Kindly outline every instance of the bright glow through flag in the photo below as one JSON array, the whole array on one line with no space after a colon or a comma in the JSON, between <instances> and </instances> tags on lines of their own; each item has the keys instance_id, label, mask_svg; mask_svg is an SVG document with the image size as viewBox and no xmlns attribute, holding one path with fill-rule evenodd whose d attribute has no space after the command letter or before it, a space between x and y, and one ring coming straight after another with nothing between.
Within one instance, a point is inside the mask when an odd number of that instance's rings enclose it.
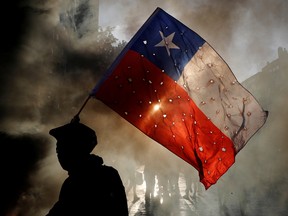
<instances>
[{"instance_id":1,"label":"bright glow through flag","mask_svg":"<svg viewBox=\"0 0 288 216\"><path fill-rule=\"evenodd\" d=\"M112 65L103 78L92 91L91 95L100 100L144 133L196 168L199 173L200 180L207 189L223 175L235 161L235 156L245 145L248 141L266 121L267 114L249 92L240 85L228 66L209 44L196 33L158 7L150 17L138 31Z\"/></svg>"}]
</instances>

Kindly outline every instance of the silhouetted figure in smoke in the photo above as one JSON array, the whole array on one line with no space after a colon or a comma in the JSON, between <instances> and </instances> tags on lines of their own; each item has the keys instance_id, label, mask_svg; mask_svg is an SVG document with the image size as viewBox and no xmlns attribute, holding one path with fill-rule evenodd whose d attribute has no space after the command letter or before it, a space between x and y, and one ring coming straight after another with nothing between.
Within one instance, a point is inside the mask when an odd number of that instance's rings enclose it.
<instances>
[{"instance_id":1,"label":"silhouetted figure in smoke","mask_svg":"<svg viewBox=\"0 0 288 216\"><path fill-rule=\"evenodd\" d=\"M137 174L138 174L135 167L132 166L132 168L135 168L130 170L129 171L128 181L127 190L126 188L127 194L132 188L133 196L133 201L132 201L133 203L137 202L140 198L138 197L136 192ZM132 164L134 163L130 163L130 165ZM128 164L129 169L130 168Z\"/></svg>"},{"instance_id":2,"label":"silhouetted figure in smoke","mask_svg":"<svg viewBox=\"0 0 288 216\"><path fill-rule=\"evenodd\" d=\"M203 186L202 186L200 182L195 180L193 182L193 176L195 176L195 171L190 164L186 163L185 162L182 166L182 170L184 177L186 186L185 193L183 197L185 199L195 202L197 202L197 198L201 195L202 189Z\"/></svg>"},{"instance_id":3,"label":"silhouetted figure in smoke","mask_svg":"<svg viewBox=\"0 0 288 216\"><path fill-rule=\"evenodd\" d=\"M123 184L117 170L112 167L103 165L103 161L101 157L91 154L90 153L97 144L97 138L95 132L90 128L78 121L74 121L70 123L60 127L50 130L50 135L54 136L57 141L57 145L56 149L59 162L63 169L67 171L69 176L64 182L60 192L59 199L50 211L47 216L85 215L128 216L127 200Z\"/></svg>"},{"instance_id":4,"label":"silhouetted figure in smoke","mask_svg":"<svg viewBox=\"0 0 288 216\"><path fill-rule=\"evenodd\" d=\"M145 200L145 204L148 205L150 204L151 199L153 199L154 195L155 181L156 173L155 166L155 162L149 158L146 162L144 168L144 179L146 183Z\"/></svg>"},{"instance_id":5,"label":"silhouetted figure in smoke","mask_svg":"<svg viewBox=\"0 0 288 216\"><path fill-rule=\"evenodd\" d=\"M185 193L183 197L184 198L188 200L192 200L193 199L192 195L193 197L192 184L192 174L190 165L186 164L184 164L182 168L186 186Z\"/></svg>"}]
</instances>

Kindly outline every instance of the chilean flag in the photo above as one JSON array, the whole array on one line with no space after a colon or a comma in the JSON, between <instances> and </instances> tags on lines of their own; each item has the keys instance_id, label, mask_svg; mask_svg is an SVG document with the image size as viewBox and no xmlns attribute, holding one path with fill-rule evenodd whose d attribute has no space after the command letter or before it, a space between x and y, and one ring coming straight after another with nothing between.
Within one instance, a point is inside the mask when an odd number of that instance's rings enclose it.
<instances>
[{"instance_id":1,"label":"chilean flag","mask_svg":"<svg viewBox=\"0 0 288 216\"><path fill-rule=\"evenodd\" d=\"M100 100L144 133L196 168L199 173L200 180L207 189L223 175L235 161L235 156L265 122L267 117L267 112L263 110L255 99L237 80L226 63L217 53L203 38L173 17L158 7L150 17L138 31L111 66L103 78L92 91L91 95Z\"/></svg>"}]
</instances>

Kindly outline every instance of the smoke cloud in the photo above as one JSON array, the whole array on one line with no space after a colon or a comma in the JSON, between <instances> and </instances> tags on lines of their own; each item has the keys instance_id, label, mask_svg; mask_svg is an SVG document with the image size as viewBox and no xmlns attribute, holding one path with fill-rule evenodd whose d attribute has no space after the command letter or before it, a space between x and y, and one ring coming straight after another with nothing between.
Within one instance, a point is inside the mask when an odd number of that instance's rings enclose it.
<instances>
[{"instance_id":1,"label":"smoke cloud","mask_svg":"<svg viewBox=\"0 0 288 216\"><path fill-rule=\"evenodd\" d=\"M192 29L207 41L225 59L238 79L242 81L246 79L253 74L261 70L267 61L271 61L277 57L275 50L278 46L287 47L287 36L286 24L288 20L286 12L288 8L287 2L283 0L272 1L268 0L261 1L261 4L249 0L239 1L219 0L221 1L201 0L192 1L186 0L174 1L170 0L166 1L156 0L140 1L123 0L116 3L112 0L104 1L100 6L100 21L105 25L110 25L119 26L118 32L120 36L128 41L155 9L156 7L160 7ZM104 12L101 12L101 6L102 8Z\"/></svg>"},{"instance_id":2,"label":"smoke cloud","mask_svg":"<svg viewBox=\"0 0 288 216\"><path fill-rule=\"evenodd\" d=\"M0 118L1 144L5 157L1 159L5 180L2 184L6 191L2 196L10 196L5 205L1 215L23 215L28 216L45 215L57 199L60 187L67 174L59 166L55 152L55 141L48 136L48 131L52 128L69 122L78 111L91 90L117 55L123 46L122 40L128 41L156 8L160 7L181 21L196 32L212 45L226 61L240 82L261 70L266 62L276 59L278 46L287 47L288 3L284 0L263 0L260 4L251 0L234 1L224 0L215 1L211 0L180 0L176 2L172 0L123 0L119 1L107 0L99 2L99 18L98 15L98 0L42 1L33 0L25 1L2 2L2 11L0 15L0 23L3 32L0 36L1 53L0 64L1 71L0 76ZM277 109L272 107L272 103L282 107L286 105L281 98L286 94L279 94L279 98L272 95L269 101L262 101L268 110L273 110L271 119L266 126L257 133L237 157L236 163L219 182L206 192L202 185L195 183L202 198L195 206L198 212L205 211L205 215L272 215L277 210L278 216L287 213L287 194L282 194L287 188L287 174L283 175L283 164L287 164L287 148L283 143L287 119L275 115ZM168 171L182 169L186 164L148 138L100 102L96 100L90 100L81 114L81 121L95 129L100 143L95 149L95 153L103 157L105 163L118 169L125 183L129 174L128 164L135 168L143 169L144 163L162 160L162 167L171 167ZM268 144L276 141L266 136L266 131L279 137L278 144L272 147ZM272 204L265 208L267 196L279 198ZM197 172L191 167L187 169L193 174L193 181L198 181ZM267 157L276 159L267 165ZM287 112L282 110L282 116L287 116ZM108 32L107 27L113 28Z\"/></svg>"}]
</instances>

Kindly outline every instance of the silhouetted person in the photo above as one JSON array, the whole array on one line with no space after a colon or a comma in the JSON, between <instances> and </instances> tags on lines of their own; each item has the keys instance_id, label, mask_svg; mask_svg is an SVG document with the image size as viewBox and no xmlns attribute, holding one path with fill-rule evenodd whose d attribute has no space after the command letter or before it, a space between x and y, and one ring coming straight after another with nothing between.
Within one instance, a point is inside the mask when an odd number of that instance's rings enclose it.
<instances>
[{"instance_id":1,"label":"silhouetted person","mask_svg":"<svg viewBox=\"0 0 288 216\"><path fill-rule=\"evenodd\" d=\"M128 163L127 164L125 167L127 167L127 177L128 177L127 181L126 192L129 193L132 188L133 198L133 203L137 202L140 198L138 197L136 192L137 182L137 176L136 176L139 172L137 173L136 167L134 163L132 162Z\"/></svg>"},{"instance_id":2,"label":"silhouetted person","mask_svg":"<svg viewBox=\"0 0 288 216\"><path fill-rule=\"evenodd\" d=\"M128 216L127 197L126 199L125 189L117 170L112 167L103 165L103 160L101 157L91 154L90 153L97 144L97 138L95 132L90 128L76 121L57 128L50 130L49 134L55 137L57 141L56 146L57 156L60 164L64 170L68 171L69 176L64 182L60 192L59 199L46 216L55 216L82 215L88 216L92 215L115 216Z\"/></svg>"},{"instance_id":3,"label":"silhouetted person","mask_svg":"<svg viewBox=\"0 0 288 216\"><path fill-rule=\"evenodd\" d=\"M185 181L186 187L185 191L185 195L182 197L188 200L190 200L193 198L191 197L193 192L192 189L192 174L191 170L190 165L186 164L183 167L183 173Z\"/></svg>"}]
</instances>

